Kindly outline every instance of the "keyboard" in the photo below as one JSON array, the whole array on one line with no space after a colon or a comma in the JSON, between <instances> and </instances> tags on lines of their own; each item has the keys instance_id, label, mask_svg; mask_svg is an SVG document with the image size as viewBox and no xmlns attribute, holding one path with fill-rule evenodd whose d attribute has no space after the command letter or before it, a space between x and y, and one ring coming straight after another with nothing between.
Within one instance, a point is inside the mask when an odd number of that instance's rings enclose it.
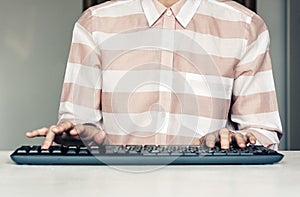
<instances>
[{"instance_id":1,"label":"keyboard","mask_svg":"<svg viewBox=\"0 0 300 197\"><path fill-rule=\"evenodd\" d=\"M219 147L211 148L203 148L202 146L176 145L124 145L105 145L101 146L93 146L89 147L83 146L52 146L47 150L42 150L40 146L22 146L16 149L11 155L11 159L18 164L41 165L189 165L212 164L273 164L279 162L284 156L278 152L261 146L254 145L250 145L243 149L236 146L232 146L227 150L220 149Z\"/></svg>"}]
</instances>

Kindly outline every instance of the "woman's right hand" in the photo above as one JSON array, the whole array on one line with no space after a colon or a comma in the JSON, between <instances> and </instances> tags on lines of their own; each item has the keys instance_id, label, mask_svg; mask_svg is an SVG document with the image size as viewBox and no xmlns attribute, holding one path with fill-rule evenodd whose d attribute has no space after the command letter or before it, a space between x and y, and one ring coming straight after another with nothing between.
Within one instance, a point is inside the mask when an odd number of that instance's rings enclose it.
<instances>
[{"instance_id":1,"label":"woman's right hand","mask_svg":"<svg viewBox=\"0 0 300 197\"><path fill-rule=\"evenodd\" d=\"M84 144L88 146L94 145L100 145L104 142L105 138L105 132L99 129L92 125L75 125L72 121L68 120L62 120L58 125L54 125L48 128L43 128L31 131L26 133L27 138L41 137L45 137L44 141L41 146L42 149L47 149L55 142L64 145L79 145Z\"/></svg>"}]
</instances>

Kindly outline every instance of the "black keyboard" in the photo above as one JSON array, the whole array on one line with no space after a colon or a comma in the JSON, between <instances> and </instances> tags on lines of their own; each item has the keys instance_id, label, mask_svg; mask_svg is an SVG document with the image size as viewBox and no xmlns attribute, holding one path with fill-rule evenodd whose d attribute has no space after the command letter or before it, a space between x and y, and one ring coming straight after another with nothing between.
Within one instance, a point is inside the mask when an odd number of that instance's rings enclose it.
<instances>
[{"instance_id":1,"label":"black keyboard","mask_svg":"<svg viewBox=\"0 0 300 197\"><path fill-rule=\"evenodd\" d=\"M152 145L125 145L106 145L104 146L93 146L89 147L81 146L52 146L47 150L42 150L40 146L23 146L15 150L11 155L11 159L18 164L51 165L55 164L60 165L183 165L206 164L271 164L279 162L283 157L283 155L273 150L265 148L262 146L250 145L243 149L233 146L232 146L227 150L220 149L219 147L211 148L204 148L200 146L168 145L169 146L159 145L160 146Z\"/></svg>"}]
</instances>

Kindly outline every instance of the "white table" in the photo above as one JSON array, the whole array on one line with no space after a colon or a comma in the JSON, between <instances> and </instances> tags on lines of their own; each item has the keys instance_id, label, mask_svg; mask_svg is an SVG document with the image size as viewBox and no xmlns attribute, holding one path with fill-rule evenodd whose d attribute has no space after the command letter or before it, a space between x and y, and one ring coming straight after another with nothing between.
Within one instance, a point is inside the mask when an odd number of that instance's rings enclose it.
<instances>
[{"instance_id":1,"label":"white table","mask_svg":"<svg viewBox=\"0 0 300 197\"><path fill-rule=\"evenodd\" d=\"M79 197L126 196L169 196L173 197L180 196L193 196L206 197L213 196L232 197L255 196L286 197L293 197L300 196L300 152L282 152L285 156L283 160L279 164L271 165L234 165L224 166L220 165L188 166L103 166L39 166L17 165L12 162L9 157L10 152L2 152L0 154L0 196L6 197L11 196L33 197L36 196L42 197L51 196Z\"/></svg>"}]
</instances>

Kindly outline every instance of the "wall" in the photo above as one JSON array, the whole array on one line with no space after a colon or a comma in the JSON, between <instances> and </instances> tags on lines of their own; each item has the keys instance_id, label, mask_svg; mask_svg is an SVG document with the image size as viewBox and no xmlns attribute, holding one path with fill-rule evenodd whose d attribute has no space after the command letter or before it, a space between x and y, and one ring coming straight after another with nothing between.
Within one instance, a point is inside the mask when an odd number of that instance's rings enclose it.
<instances>
[{"instance_id":1,"label":"wall","mask_svg":"<svg viewBox=\"0 0 300 197\"><path fill-rule=\"evenodd\" d=\"M281 149L287 148L287 139L288 134L287 127L287 89L286 76L287 72L286 53L287 48L286 37L286 0L257 0L257 7L258 13L264 20L269 28L271 40L271 48L270 46L273 70L278 100L280 113L283 126L283 129L285 133L284 137L281 141Z\"/></svg>"},{"instance_id":2,"label":"wall","mask_svg":"<svg viewBox=\"0 0 300 197\"><path fill-rule=\"evenodd\" d=\"M288 77L289 81L288 86L288 129L290 132L288 143L289 148L293 150L300 150L300 126L299 122L300 112L300 80L299 76L300 70L300 57L299 59L300 51L300 18L300 0L288 0L288 19L289 23L288 28Z\"/></svg>"},{"instance_id":3,"label":"wall","mask_svg":"<svg viewBox=\"0 0 300 197\"><path fill-rule=\"evenodd\" d=\"M0 101L0 150L7 149L13 149L22 144L40 143L40 140L27 140L24 135L26 131L43 126L47 126L57 121L57 112L61 86L70 45L71 33L74 23L81 14L82 0L11 0L7 1L1 1L0 12L0 80L0 88L1 92Z\"/></svg>"}]
</instances>

